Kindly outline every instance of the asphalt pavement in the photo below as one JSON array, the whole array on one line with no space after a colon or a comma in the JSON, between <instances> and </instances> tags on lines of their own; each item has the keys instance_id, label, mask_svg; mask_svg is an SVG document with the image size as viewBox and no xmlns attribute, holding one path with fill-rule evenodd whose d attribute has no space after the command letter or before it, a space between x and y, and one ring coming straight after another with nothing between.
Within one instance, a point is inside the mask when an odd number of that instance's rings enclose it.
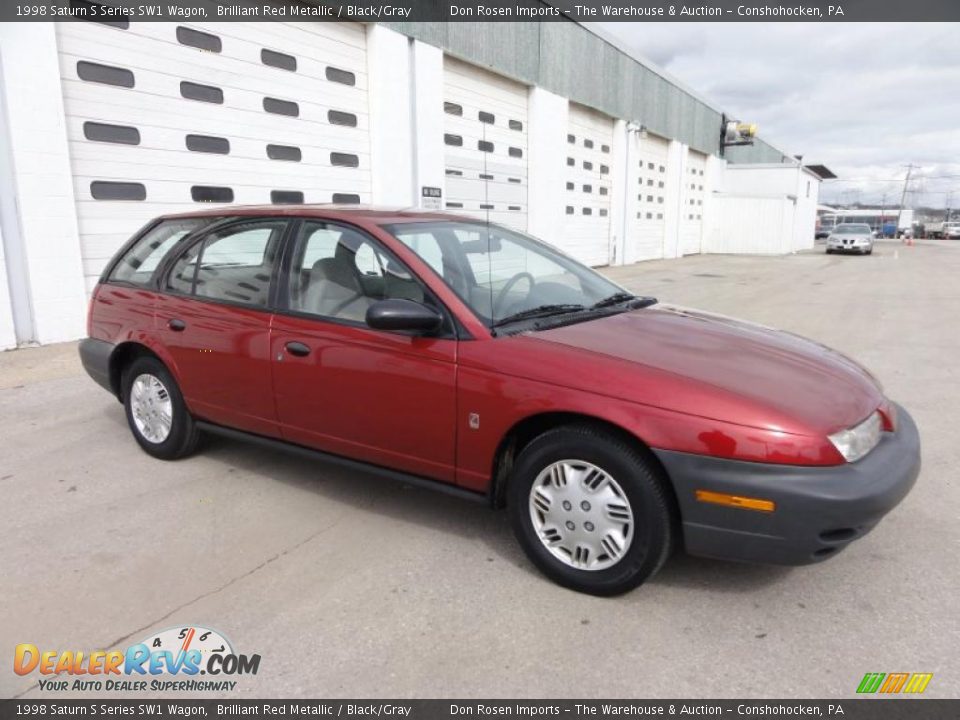
<instances>
[{"instance_id":1,"label":"asphalt pavement","mask_svg":"<svg viewBox=\"0 0 960 720\"><path fill-rule=\"evenodd\" d=\"M19 642L62 651L124 648L168 627L202 626L219 630L240 653L261 655L258 674L237 677L237 689L220 697L447 697L668 698L691 697L852 697L865 672L933 672L926 697L960 696L960 504L958 427L960 398L960 242L919 242L913 247L881 240L871 257L827 255L819 250L786 257L701 256L615 268L607 274L635 292L796 332L839 349L864 363L916 418L923 438L924 468L915 490L875 531L826 563L800 568L757 567L677 556L648 584L625 596L603 600L556 587L538 574L514 543L505 514L436 493L223 439L210 439L198 455L175 463L156 461L140 451L128 432L121 406L82 372L74 343L0 353L0 647L9 660L0 667L0 697L83 697L40 690L36 673L21 678L8 665Z\"/></svg>"}]
</instances>

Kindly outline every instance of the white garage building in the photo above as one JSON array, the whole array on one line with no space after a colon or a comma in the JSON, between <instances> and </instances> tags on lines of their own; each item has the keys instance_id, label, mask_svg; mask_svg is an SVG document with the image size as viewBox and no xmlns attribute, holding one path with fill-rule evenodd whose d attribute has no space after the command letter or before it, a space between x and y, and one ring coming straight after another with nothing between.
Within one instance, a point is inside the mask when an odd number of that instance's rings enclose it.
<instances>
[{"instance_id":1,"label":"white garage building","mask_svg":"<svg viewBox=\"0 0 960 720\"><path fill-rule=\"evenodd\" d=\"M156 215L220 203L366 203L443 208L514 227L543 238L592 266L619 264L705 252L790 252L812 245L819 178L762 140L719 157L720 113L680 84L583 27L572 23L513 24L423 23L368 25L348 23L112 23L5 23L0 35L0 348L73 339L84 335L86 299L108 259L132 233ZM591 69L578 64L580 56L598 58Z\"/></svg>"}]
</instances>

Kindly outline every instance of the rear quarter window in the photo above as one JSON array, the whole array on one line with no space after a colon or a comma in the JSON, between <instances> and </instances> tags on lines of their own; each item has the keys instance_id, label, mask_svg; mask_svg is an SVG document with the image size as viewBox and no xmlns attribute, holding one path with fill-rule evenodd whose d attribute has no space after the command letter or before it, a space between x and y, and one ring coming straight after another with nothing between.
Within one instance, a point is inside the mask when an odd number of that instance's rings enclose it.
<instances>
[{"instance_id":1,"label":"rear quarter window","mask_svg":"<svg viewBox=\"0 0 960 720\"><path fill-rule=\"evenodd\" d=\"M207 217L163 221L149 230L129 248L122 255L114 265L107 279L108 281L125 283L141 286L149 285L156 270L162 261L183 239L211 222Z\"/></svg>"}]
</instances>

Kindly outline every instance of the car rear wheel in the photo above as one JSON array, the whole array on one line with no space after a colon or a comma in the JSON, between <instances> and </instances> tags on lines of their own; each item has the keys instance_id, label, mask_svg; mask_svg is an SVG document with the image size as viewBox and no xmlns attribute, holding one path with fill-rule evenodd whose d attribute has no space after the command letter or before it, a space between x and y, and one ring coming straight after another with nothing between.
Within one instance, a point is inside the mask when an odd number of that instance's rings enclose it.
<instances>
[{"instance_id":1,"label":"car rear wheel","mask_svg":"<svg viewBox=\"0 0 960 720\"><path fill-rule=\"evenodd\" d=\"M544 574L562 586L602 597L619 594L637 587L659 570L673 549L673 514L665 479L651 461L638 448L616 436L589 425L575 425L549 431L527 445L517 460L508 487L508 506L515 535L530 559Z\"/></svg>"},{"instance_id":2,"label":"car rear wheel","mask_svg":"<svg viewBox=\"0 0 960 720\"><path fill-rule=\"evenodd\" d=\"M156 458L170 460L185 456L194 450L199 438L199 431L187 409L175 380L161 361L151 357L142 357L135 360L124 372L122 385L125 410L129 426L135 439L144 451Z\"/></svg>"}]
</instances>

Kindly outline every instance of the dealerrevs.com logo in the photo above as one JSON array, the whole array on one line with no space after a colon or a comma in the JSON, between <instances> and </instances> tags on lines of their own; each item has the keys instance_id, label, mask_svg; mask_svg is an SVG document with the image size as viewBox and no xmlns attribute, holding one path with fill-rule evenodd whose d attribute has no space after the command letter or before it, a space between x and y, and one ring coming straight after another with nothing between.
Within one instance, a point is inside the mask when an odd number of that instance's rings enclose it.
<instances>
[{"instance_id":1,"label":"dealerrevs.com logo","mask_svg":"<svg viewBox=\"0 0 960 720\"><path fill-rule=\"evenodd\" d=\"M238 682L229 678L241 675L257 675L261 658L259 654L248 655L235 653L231 643L218 631L198 626L167 628L123 650L42 650L36 644L20 643L15 647L13 668L15 673L22 676L39 673L38 683L41 690L59 691L232 691Z\"/></svg>"}]
</instances>

